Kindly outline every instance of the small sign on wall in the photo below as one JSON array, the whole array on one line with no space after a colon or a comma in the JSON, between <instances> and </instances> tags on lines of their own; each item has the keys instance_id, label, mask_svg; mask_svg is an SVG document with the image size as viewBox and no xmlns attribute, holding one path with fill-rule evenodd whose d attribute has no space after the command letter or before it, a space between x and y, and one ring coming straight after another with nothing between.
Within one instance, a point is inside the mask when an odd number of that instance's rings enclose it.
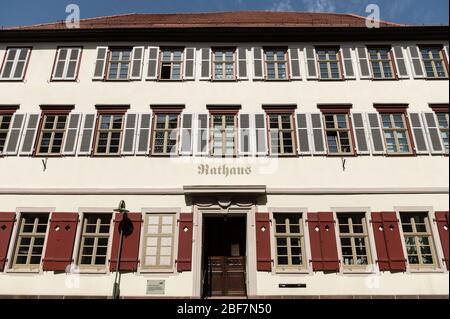
<instances>
[{"instance_id":1,"label":"small sign on wall","mask_svg":"<svg viewBox=\"0 0 450 319\"><path fill-rule=\"evenodd\" d=\"M147 280L147 284L146 293L148 295L164 295L165 293L165 280Z\"/></svg>"}]
</instances>

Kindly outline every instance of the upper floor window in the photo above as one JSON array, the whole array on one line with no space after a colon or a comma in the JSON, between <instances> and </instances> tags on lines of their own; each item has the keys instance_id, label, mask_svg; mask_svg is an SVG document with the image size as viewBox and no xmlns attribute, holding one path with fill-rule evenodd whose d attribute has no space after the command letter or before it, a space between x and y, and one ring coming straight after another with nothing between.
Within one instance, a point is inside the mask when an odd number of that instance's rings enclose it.
<instances>
[{"instance_id":1,"label":"upper floor window","mask_svg":"<svg viewBox=\"0 0 450 319\"><path fill-rule=\"evenodd\" d=\"M60 155L62 151L62 147L65 134L68 115L66 114L44 114L41 127L40 134L38 141L37 151L36 155Z\"/></svg>"},{"instance_id":2,"label":"upper floor window","mask_svg":"<svg viewBox=\"0 0 450 319\"><path fill-rule=\"evenodd\" d=\"M12 116L12 114L1 114L0 112L0 154L2 154L4 150L6 142L6 138L7 138L11 122Z\"/></svg>"},{"instance_id":3,"label":"upper floor window","mask_svg":"<svg viewBox=\"0 0 450 319\"><path fill-rule=\"evenodd\" d=\"M234 156L236 153L235 147L236 141L236 134L237 116L233 114L214 114L211 116L212 126L212 130L211 134L212 138L212 149L211 151L213 156Z\"/></svg>"},{"instance_id":4,"label":"upper floor window","mask_svg":"<svg viewBox=\"0 0 450 319\"><path fill-rule=\"evenodd\" d=\"M180 115L175 113L176 114L172 114L157 113L154 118L153 133L153 145L152 154L162 155L175 154L177 153L177 146L179 131L179 127Z\"/></svg>"},{"instance_id":5,"label":"upper floor window","mask_svg":"<svg viewBox=\"0 0 450 319\"><path fill-rule=\"evenodd\" d=\"M319 66L320 76L321 79L341 79L342 77L340 63L341 63L339 58L340 56L340 52L339 48L316 48L318 62Z\"/></svg>"},{"instance_id":6,"label":"upper floor window","mask_svg":"<svg viewBox=\"0 0 450 319\"><path fill-rule=\"evenodd\" d=\"M95 155L120 155L120 150L122 135L124 118L124 114L113 114L101 113L98 119L97 136L95 146Z\"/></svg>"},{"instance_id":7,"label":"upper floor window","mask_svg":"<svg viewBox=\"0 0 450 319\"><path fill-rule=\"evenodd\" d=\"M369 242L366 218L364 213L352 213L348 214L342 213L338 213L339 232L340 244L344 268L350 269L356 267L367 266L370 262L370 257Z\"/></svg>"},{"instance_id":8,"label":"upper floor window","mask_svg":"<svg viewBox=\"0 0 450 319\"><path fill-rule=\"evenodd\" d=\"M287 65L288 61L287 54L287 49L264 49L265 64L266 70L266 80L285 80L288 78L287 73Z\"/></svg>"},{"instance_id":9,"label":"upper floor window","mask_svg":"<svg viewBox=\"0 0 450 319\"><path fill-rule=\"evenodd\" d=\"M182 80L182 67L183 61L184 49L168 48L161 48L160 53L161 56L160 61L160 80Z\"/></svg>"},{"instance_id":10,"label":"upper floor window","mask_svg":"<svg viewBox=\"0 0 450 319\"><path fill-rule=\"evenodd\" d=\"M381 115L383 132L386 145L387 153L390 154L410 154L412 151L411 143L408 129L404 113L382 113Z\"/></svg>"},{"instance_id":11,"label":"upper floor window","mask_svg":"<svg viewBox=\"0 0 450 319\"><path fill-rule=\"evenodd\" d=\"M436 262L436 260L430 224L427 213L408 213L400 213L402 228L405 242L408 261L411 267L418 268L433 266Z\"/></svg>"},{"instance_id":12,"label":"upper floor window","mask_svg":"<svg viewBox=\"0 0 450 319\"><path fill-rule=\"evenodd\" d=\"M294 136L294 129L293 118L292 114L269 114L269 127L270 145L271 155L295 155L294 142L295 144Z\"/></svg>"},{"instance_id":13,"label":"upper floor window","mask_svg":"<svg viewBox=\"0 0 450 319\"><path fill-rule=\"evenodd\" d=\"M48 222L48 214L37 214L25 213L20 217L19 230L13 262L13 268L39 268L41 261Z\"/></svg>"},{"instance_id":14,"label":"upper floor window","mask_svg":"<svg viewBox=\"0 0 450 319\"><path fill-rule=\"evenodd\" d=\"M6 54L2 68L0 78L2 80L23 80L31 50L30 48L8 48Z\"/></svg>"},{"instance_id":15,"label":"upper floor window","mask_svg":"<svg viewBox=\"0 0 450 319\"><path fill-rule=\"evenodd\" d=\"M391 52L391 48L387 47L369 47L368 49L370 61L372 69L374 79L391 79L395 78L393 70L393 62Z\"/></svg>"},{"instance_id":16,"label":"upper floor window","mask_svg":"<svg viewBox=\"0 0 450 319\"><path fill-rule=\"evenodd\" d=\"M129 78L131 60L132 50L131 48L111 48L109 52L107 70L107 80L128 80Z\"/></svg>"},{"instance_id":17,"label":"upper floor window","mask_svg":"<svg viewBox=\"0 0 450 319\"><path fill-rule=\"evenodd\" d=\"M304 231L302 214L292 213L287 214L278 213L274 214L275 226L276 256L276 264L278 269L306 268L307 262L305 252Z\"/></svg>"},{"instance_id":18,"label":"upper floor window","mask_svg":"<svg viewBox=\"0 0 450 319\"><path fill-rule=\"evenodd\" d=\"M235 80L236 74L235 49L217 48L213 50L213 80Z\"/></svg>"},{"instance_id":19,"label":"upper floor window","mask_svg":"<svg viewBox=\"0 0 450 319\"><path fill-rule=\"evenodd\" d=\"M422 59L426 74L427 78L447 78L448 76L447 70L444 63L444 53L441 47L420 47L420 51L422 56Z\"/></svg>"},{"instance_id":20,"label":"upper floor window","mask_svg":"<svg viewBox=\"0 0 450 319\"><path fill-rule=\"evenodd\" d=\"M146 214L145 218L143 258L143 268L154 269L156 268L169 269L173 268L174 235L175 231L175 214Z\"/></svg>"},{"instance_id":21,"label":"upper floor window","mask_svg":"<svg viewBox=\"0 0 450 319\"><path fill-rule=\"evenodd\" d=\"M324 114L325 127L325 131L328 149L329 154L353 154L353 144L349 116L348 114Z\"/></svg>"},{"instance_id":22,"label":"upper floor window","mask_svg":"<svg viewBox=\"0 0 450 319\"><path fill-rule=\"evenodd\" d=\"M83 220L81 243L80 245L79 262L80 267L94 268L98 268L102 269L106 267L110 233L111 214L85 214Z\"/></svg>"},{"instance_id":23,"label":"upper floor window","mask_svg":"<svg viewBox=\"0 0 450 319\"><path fill-rule=\"evenodd\" d=\"M449 113L438 112L436 114L438 122L438 124L441 134L442 141L447 154L448 154L449 150ZM1 139L0 142L1 143ZM0 145L1 148L1 144Z\"/></svg>"},{"instance_id":24,"label":"upper floor window","mask_svg":"<svg viewBox=\"0 0 450 319\"><path fill-rule=\"evenodd\" d=\"M54 69L53 68L52 80L75 80L77 77L77 71L81 55L81 48L77 47L73 48L63 47L57 49L56 58Z\"/></svg>"}]
</instances>

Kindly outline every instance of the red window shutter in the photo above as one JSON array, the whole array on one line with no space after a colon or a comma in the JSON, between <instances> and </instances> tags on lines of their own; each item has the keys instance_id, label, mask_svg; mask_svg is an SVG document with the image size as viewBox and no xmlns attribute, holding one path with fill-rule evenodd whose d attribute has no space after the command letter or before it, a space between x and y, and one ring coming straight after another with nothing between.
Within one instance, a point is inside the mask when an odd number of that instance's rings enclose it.
<instances>
[{"instance_id":1,"label":"red window shutter","mask_svg":"<svg viewBox=\"0 0 450 319\"><path fill-rule=\"evenodd\" d=\"M449 213L448 211L446 212L435 212L436 221L440 238L443 251L444 255L444 259L447 267L447 270L449 270L449 232L448 228L449 222Z\"/></svg>"},{"instance_id":2,"label":"red window shutter","mask_svg":"<svg viewBox=\"0 0 450 319\"><path fill-rule=\"evenodd\" d=\"M270 238L270 213L256 213L256 232L257 266L257 271L265 271L270 272L272 269L272 264Z\"/></svg>"},{"instance_id":3,"label":"red window shutter","mask_svg":"<svg viewBox=\"0 0 450 319\"><path fill-rule=\"evenodd\" d=\"M191 271L192 257L193 228L193 213L180 213L179 226L178 252L177 265L177 271L180 272L187 271Z\"/></svg>"},{"instance_id":4,"label":"red window shutter","mask_svg":"<svg viewBox=\"0 0 450 319\"><path fill-rule=\"evenodd\" d=\"M0 212L0 271L3 271L7 260L7 256L9 244L10 244L11 236L15 220L15 213Z\"/></svg>"},{"instance_id":5,"label":"red window shutter","mask_svg":"<svg viewBox=\"0 0 450 319\"><path fill-rule=\"evenodd\" d=\"M402 241L399 229L399 222L395 212L372 212L372 223L375 239L378 260L377 260L380 271L406 271L406 261L403 250Z\"/></svg>"},{"instance_id":6,"label":"red window shutter","mask_svg":"<svg viewBox=\"0 0 450 319\"><path fill-rule=\"evenodd\" d=\"M142 213L127 213L127 221L123 226L124 232L119 269L121 271L136 271L139 260L139 248L141 231L142 217ZM119 227L123 220L123 213L116 213L114 221L114 228L112 246L110 264L110 271L116 271L119 250L120 232Z\"/></svg>"},{"instance_id":7,"label":"red window shutter","mask_svg":"<svg viewBox=\"0 0 450 319\"><path fill-rule=\"evenodd\" d=\"M335 228L335 222L332 212L320 212L318 213L308 213L308 217L307 219L310 238L313 270L316 271L339 271L340 265L337 248Z\"/></svg>"},{"instance_id":8,"label":"red window shutter","mask_svg":"<svg viewBox=\"0 0 450 319\"><path fill-rule=\"evenodd\" d=\"M46 249L43 261L43 271L65 271L67 266L69 266L72 262L72 255L75 241L78 222L78 213L52 213L51 217Z\"/></svg>"}]
</instances>

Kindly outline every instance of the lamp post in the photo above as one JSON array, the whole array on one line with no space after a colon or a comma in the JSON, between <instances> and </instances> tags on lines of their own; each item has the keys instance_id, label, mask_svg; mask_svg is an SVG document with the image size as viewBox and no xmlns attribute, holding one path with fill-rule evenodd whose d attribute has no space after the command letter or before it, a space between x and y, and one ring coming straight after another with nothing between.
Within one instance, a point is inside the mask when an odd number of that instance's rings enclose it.
<instances>
[{"instance_id":1,"label":"lamp post","mask_svg":"<svg viewBox=\"0 0 450 319\"><path fill-rule=\"evenodd\" d=\"M125 201L122 200L119 204L118 208L114 210L114 212L121 213L123 213L123 215L121 223L119 223L119 233L120 231L119 244L117 253L116 272L115 279L113 287L113 293L112 298L115 299L119 299L120 293L120 261L121 257L123 240L124 232L125 221L127 218L127 213L129 212L126 208L126 206Z\"/></svg>"}]
</instances>

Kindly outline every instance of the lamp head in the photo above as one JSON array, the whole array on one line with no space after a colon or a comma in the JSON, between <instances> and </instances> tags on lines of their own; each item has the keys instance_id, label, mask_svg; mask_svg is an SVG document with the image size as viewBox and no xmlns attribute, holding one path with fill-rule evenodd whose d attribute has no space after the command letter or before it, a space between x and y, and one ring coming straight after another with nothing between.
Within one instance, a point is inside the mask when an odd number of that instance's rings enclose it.
<instances>
[{"instance_id":1,"label":"lamp head","mask_svg":"<svg viewBox=\"0 0 450 319\"><path fill-rule=\"evenodd\" d=\"M117 209L113 210L116 212L123 213L127 213L130 211L126 209L126 205L124 200L121 200Z\"/></svg>"}]
</instances>

